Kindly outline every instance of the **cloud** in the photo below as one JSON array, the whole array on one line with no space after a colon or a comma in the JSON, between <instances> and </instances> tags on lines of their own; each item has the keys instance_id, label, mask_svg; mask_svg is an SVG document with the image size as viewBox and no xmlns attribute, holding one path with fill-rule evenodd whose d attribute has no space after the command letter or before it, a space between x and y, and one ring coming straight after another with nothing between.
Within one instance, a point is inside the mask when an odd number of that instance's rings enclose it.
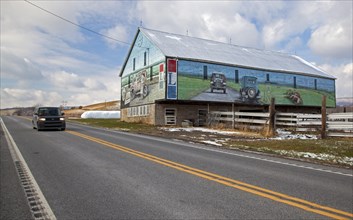
<instances>
[{"instance_id":1,"label":"cloud","mask_svg":"<svg viewBox=\"0 0 353 220\"><path fill-rule=\"evenodd\" d=\"M69 89L81 88L84 87L84 84L78 75L73 73L69 73L65 71L60 71L62 72L58 72L52 73L46 76L48 78L52 85L53 85L60 88Z\"/></svg>"},{"instance_id":2,"label":"cloud","mask_svg":"<svg viewBox=\"0 0 353 220\"><path fill-rule=\"evenodd\" d=\"M9 1L1 3L2 11L2 25L4 29L9 30L16 28L20 28L22 30L31 30L34 28L38 31L53 36L59 36L67 41L72 42L79 42L84 39L83 35L79 32L79 28L64 21L24 1ZM45 1L39 2L33 2L37 5L50 11L56 12L59 16L64 17L72 22L77 23L76 13L79 9L79 4L71 2L67 2L63 5L61 2Z\"/></svg>"},{"instance_id":3,"label":"cloud","mask_svg":"<svg viewBox=\"0 0 353 220\"><path fill-rule=\"evenodd\" d=\"M244 46L250 46L257 47L259 40L259 34L257 29L255 25L241 16L241 15L237 13L229 18L222 16L216 16L212 14L204 14L202 17L207 33L211 33L211 36L208 36L215 40L227 43L231 41L233 43Z\"/></svg>"},{"instance_id":4,"label":"cloud","mask_svg":"<svg viewBox=\"0 0 353 220\"><path fill-rule=\"evenodd\" d=\"M273 48L277 44L287 37L287 34L285 30L285 21L282 19L274 22L269 25L266 25L263 29L263 33L264 43L266 48Z\"/></svg>"},{"instance_id":5,"label":"cloud","mask_svg":"<svg viewBox=\"0 0 353 220\"><path fill-rule=\"evenodd\" d=\"M314 30L308 43L308 45L315 54L327 57L339 58L343 58L352 57L353 38L352 29L352 21L346 21L334 23L330 23L326 25L320 27Z\"/></svg>"},{"instance_id":6,"label":"cloud","mask_svg":"<svg viewBox=\"0 0 353 220\"><path fill-rule=\"evenodd\" d=\"M101 82L97 80L91 79L93 78L89 78L83 81L85 88L92 90L107 90L108 88Z\"/></svg>"},{"instance_id":7,"label":"cloud","mask_svg":"<svg viewBox=\"0 0 353 220\"><path fill-rule=\"evenodd\" d=\"M238 9L242 3L237 1L231 2L224 2L180 1L174 1L172 5L168 2L155 2L139 1L137 4L137 16L142 20L144 25L149 28L165 31L173 33L186 34L186 31L191 36L214 40L228 43L231 37L233 44L258 47L259 43L259 32L254 24L249 20L242 16L242 13Z\"/></svg>"},{"instance_id":8,"label":"cloud","mask_svg":"<svg viewBox=\"0 0 353 220\"><path fill-rule=\"evenodd\" d=\"M110 39L106 38L105 40L110 47L112 48L116 48L118 44L119 45L123 45L126 46L126 44L122 42L126 42L131 41L131 40L127 38L129 37L128 32L126 26L124 26L120 24L119 24L114 27L109 29L102 30L101 32L102 34L110 37L116 39L120 40L118 41L117 41ZM121 42L120 42L119 41L123 41Z\"/></svg>"},{"instance_id":9,"label":"cloud","mask_svg":"<svg viewBox=\"0 0 353 220\"><path fill-rule=\"evenodd\" d=\"M60 105L63 98L59 93L53 92L48 92L41 90L23 89L3 88L5 89L1 89L1 108L18 107L25 107L34 106L38 104L54 106L58 106Z\"/></svg>"},{"instance_id":10,"label":"cloud","mask_svg":"<svg viewBox=\"0 0 353 220\"><path fill-rule=\"evenodd\" d=\"M1 47L1 77L5 79L13 79L21 81L28 80L33 80L40 79L42 78L42 74L40 69L27 58L23 57L21 57L13 53L6 48Z\"/></svg>"}]
</instances>

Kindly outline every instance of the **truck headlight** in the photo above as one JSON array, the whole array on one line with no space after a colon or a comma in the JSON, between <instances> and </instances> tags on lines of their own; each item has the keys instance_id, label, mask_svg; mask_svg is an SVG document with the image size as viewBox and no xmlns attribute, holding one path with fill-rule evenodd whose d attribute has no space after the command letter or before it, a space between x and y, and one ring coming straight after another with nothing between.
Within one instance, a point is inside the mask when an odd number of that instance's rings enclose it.
<instances>
[{"instance_id":1,"label":"truck headlight","mask_svg":"<svg viewBox=\"0 0 353 220\"><path fill-rule=\"evenodd\" d=\"M62 117L61 116L60 121L64 121L65 119L66 118Z\"/></svg>"},{"instance_id":2,"label":"truck headlight","mask_svg":"<svg viewBox=\"0 0 353 220\"><path fill-rule=\"evenodd\" d=\"M40 121L45 121L47 119L43 118L39 118Z\"/></svg>"}]
</instances>

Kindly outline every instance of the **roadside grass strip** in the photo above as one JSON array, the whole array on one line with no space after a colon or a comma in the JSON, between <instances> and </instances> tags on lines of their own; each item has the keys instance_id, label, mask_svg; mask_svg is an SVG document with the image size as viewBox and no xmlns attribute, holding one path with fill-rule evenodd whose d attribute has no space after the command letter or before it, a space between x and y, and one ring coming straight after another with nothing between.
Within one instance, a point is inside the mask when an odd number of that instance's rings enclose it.
<instances>
[{"instance_id":1,"label":"roadside grass strip","mask_svg":"<svg viewBox=\"0 0 353 220\"><path fill-rule=\"evenodd\" d=\"M353 214L348 212L325 206L310 202L305 200L280 193L256 186L222 176L212 173L201 170L191 167L158 157L138 151L116 144L100 139L77 132L73 131L65 131L68 133L103 145L144 159L187 173L212 181L219 183L223 185L235 188L249 193L266 198L285 204L302 209L306 211L318 214L335 219L349 219L353 218Z\"/></svg>"}]
</instances>

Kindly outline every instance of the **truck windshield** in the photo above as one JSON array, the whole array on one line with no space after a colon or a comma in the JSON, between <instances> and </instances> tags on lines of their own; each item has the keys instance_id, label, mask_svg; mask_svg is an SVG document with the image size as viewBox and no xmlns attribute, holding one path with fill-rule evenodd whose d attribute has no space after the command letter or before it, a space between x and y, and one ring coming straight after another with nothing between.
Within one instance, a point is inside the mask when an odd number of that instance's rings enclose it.
<instances>
[{"instance_id":1,"label":"truck windshield","mask_svg":"<svg viewBox=\"0 0 353 220\"><path fill-rule=\"evenodd\" d=\"M40 108L38 112L38 115L41 116L60 116L61 114L60 115L60 110L57 108Z\"/></svg>"}]
</instances>

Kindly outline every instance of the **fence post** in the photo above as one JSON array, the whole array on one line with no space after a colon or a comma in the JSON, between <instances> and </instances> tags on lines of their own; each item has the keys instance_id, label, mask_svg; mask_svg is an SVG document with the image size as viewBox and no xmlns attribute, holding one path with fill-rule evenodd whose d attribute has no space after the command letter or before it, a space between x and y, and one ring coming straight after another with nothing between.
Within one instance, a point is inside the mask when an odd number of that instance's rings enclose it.
<instances>
[{"instance_id":1,"label":"fence post","mask_svg":"<svg viewBox=\"0 0 353 220\"><path fill-rule=\"evenodd\" d=\"M268 134L269 136L273 136L275 133L275 118L276 114L275 105L275 98L273 97L272 96L270 105L269 110L269 123Z\"/></svg>"},{"instance_id":2,"label":"fence post","mask_svg":"<svg viewBox=\"0 0 353 220\"><path fill-rule=\"evenodd\" d=\"M326 123L327 119L326 110L326 96L322 96L322 103L321 112L322 116L321 131L321 137L322 139L326 138Z\"/></svg>"}]
</instances>

